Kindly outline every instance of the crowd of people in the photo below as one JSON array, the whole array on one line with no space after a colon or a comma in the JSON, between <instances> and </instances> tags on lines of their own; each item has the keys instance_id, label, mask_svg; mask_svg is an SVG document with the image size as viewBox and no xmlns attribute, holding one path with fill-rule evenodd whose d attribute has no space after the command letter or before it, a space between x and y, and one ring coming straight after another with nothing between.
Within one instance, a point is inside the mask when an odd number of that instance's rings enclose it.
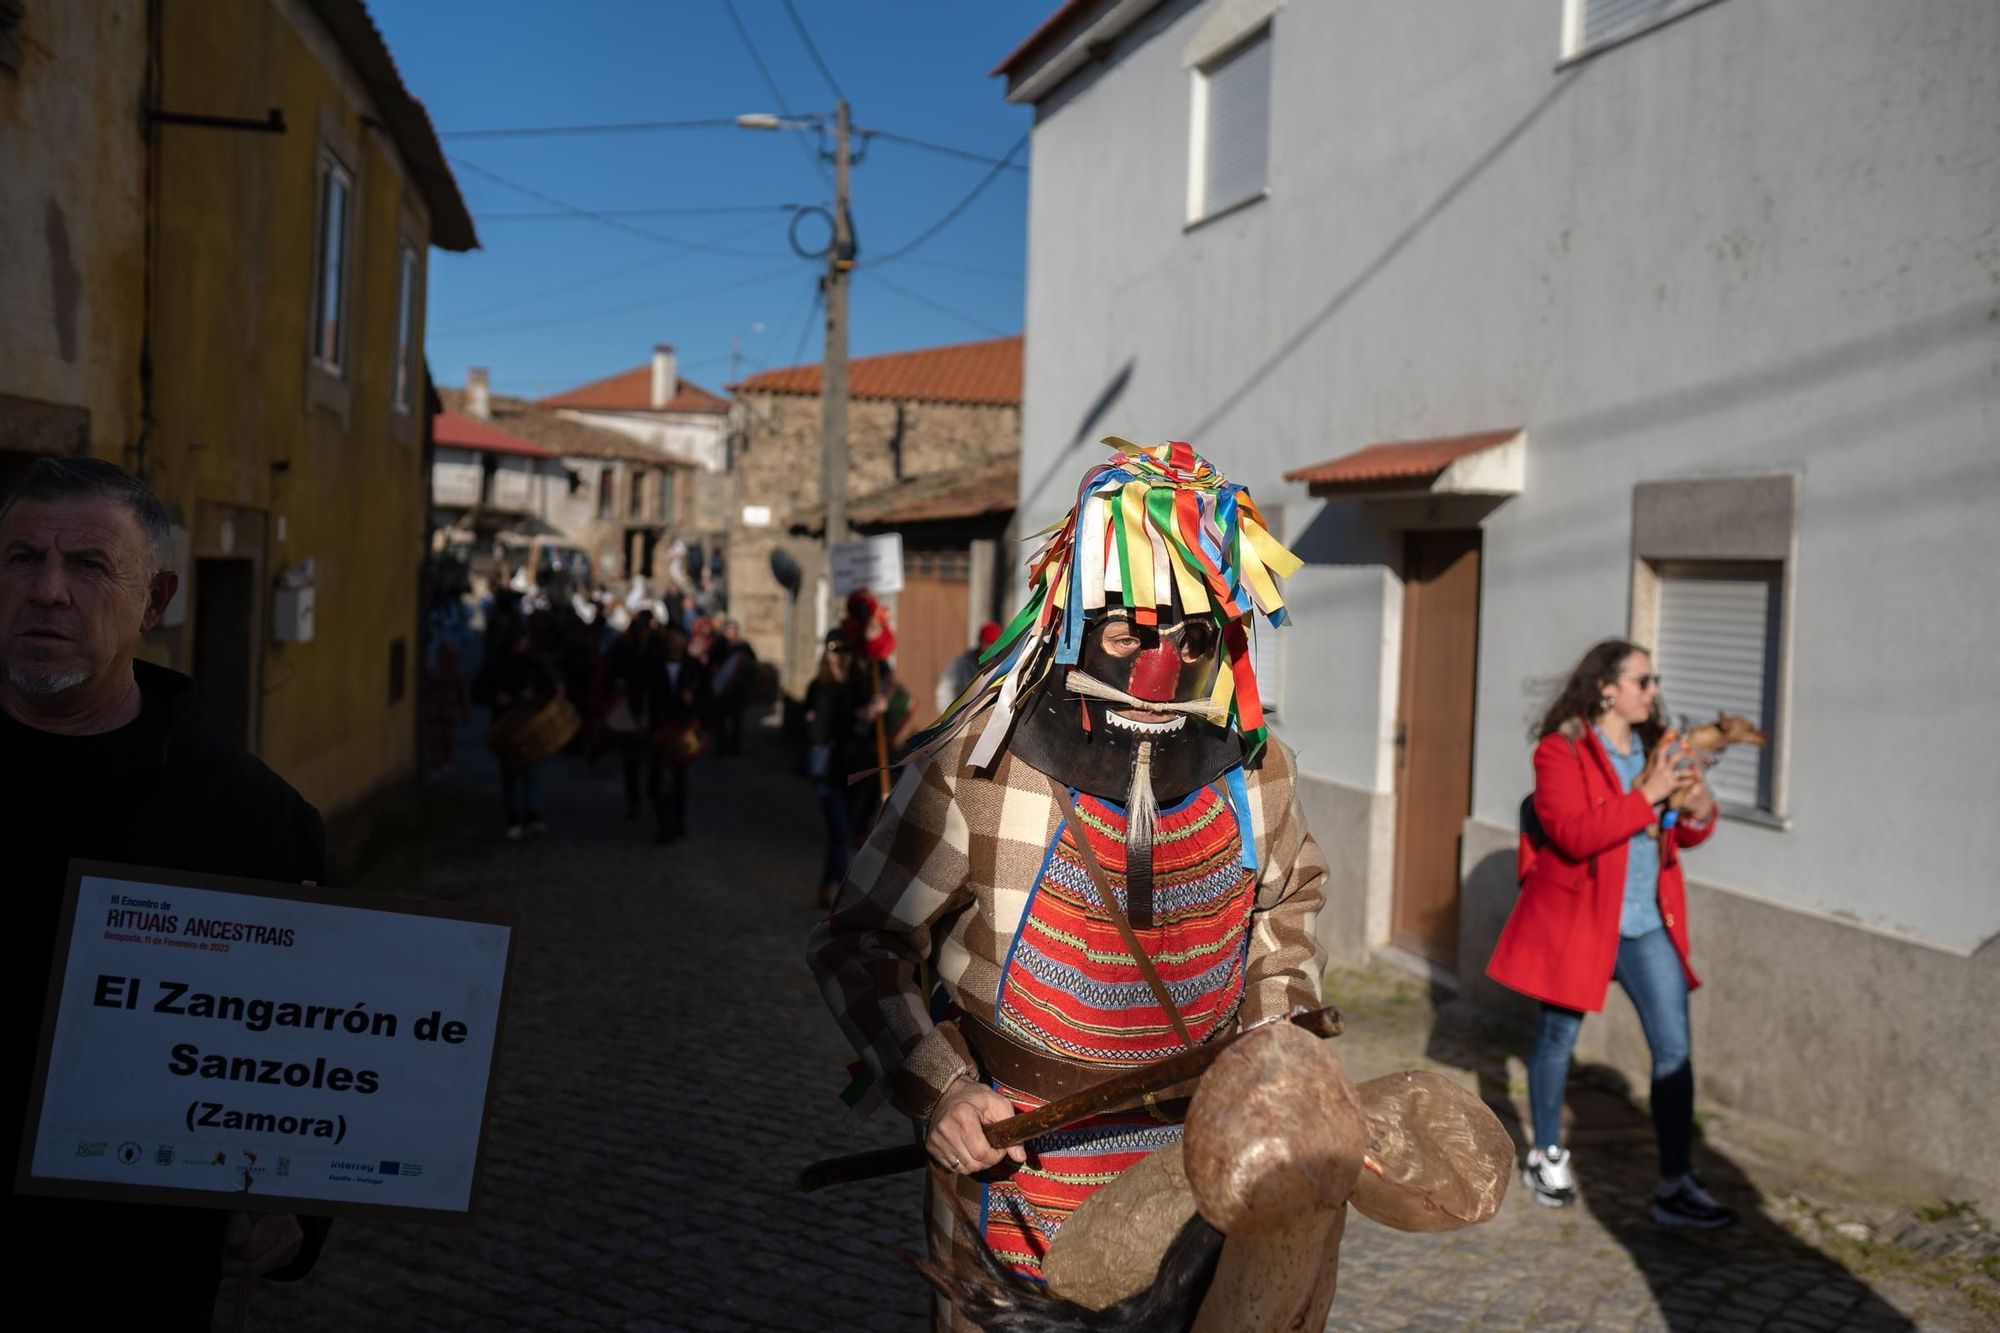
<instances>
[{"instance_id":1,"label":"crowd of people","mask_svg":"<svg viewBox=\"0 0 2000 1333\"><path fill-rule=\"evenodd\" d=\"M656 599L636 589L622 600L601 592L550 595L505 577L477 604L445 592L433 606L423 702L429 770L436 780L449 772L458 749L458 730L484 708L493 724L521 710L560 712L561 750L580 753L593 763L615 754L622 766L628 820L651 812L656 842L670 843L687 833L687 768L695 757L712 747L719 755L740 752L743 714L758 690L757 656L735 622L710 601L685 596L672 588ZM502 791L506 838L516 840L546 832L540 785L541 759L502 763Z\"/></svg>"}]
</instances>

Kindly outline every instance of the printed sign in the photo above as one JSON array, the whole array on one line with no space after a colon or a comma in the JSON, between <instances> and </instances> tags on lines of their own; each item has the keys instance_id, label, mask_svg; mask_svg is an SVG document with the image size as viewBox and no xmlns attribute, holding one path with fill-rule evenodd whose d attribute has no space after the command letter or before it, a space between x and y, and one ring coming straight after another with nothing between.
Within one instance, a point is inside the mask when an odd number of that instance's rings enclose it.
<instances>
[{"instance_id":1,"label":"printed sign","mask_svg":"<svg viewBox=\"0 0 2000 1333\"><path fill-rule=\"evenodd\" d=\"M834 596L842 600L856 590L864 589L879 595L899 593L903 588L903 549L900 533L892 533L859 540L831 544L830 551Z\"/></svg>"},{"instance_id":2,"label":"printed sign","mask_svg":"<svg viewBox=\"0 0 2000 1333\"><path fill-rule=\"evenodd\" d=\"M80 862L71 867L16 1192L269 1211L372 1214L406 1220L467 1222L472 1214L514 933L514 914L443 904Z\"/></svg>"}]
</instances>

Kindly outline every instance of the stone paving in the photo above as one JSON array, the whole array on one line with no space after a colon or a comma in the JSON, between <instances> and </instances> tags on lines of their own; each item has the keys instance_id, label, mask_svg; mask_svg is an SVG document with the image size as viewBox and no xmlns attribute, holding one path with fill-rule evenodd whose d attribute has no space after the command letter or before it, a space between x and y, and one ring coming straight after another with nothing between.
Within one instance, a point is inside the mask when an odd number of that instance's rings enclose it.
<instances>
[{"instance_id":1,"label":"stone paving","mask_svg":"<svg viewBox=\"0 0 2000 1333\"><path fill-rule=\"evenodd\" d=\"M549 835L516 845L499 838L497 781L477 770L425 798L426 850L382 863L357 887L513 908L523 913L477 1225L466 1229L342 1221L306 1283L258 1287L251 1328L314 1331L854 1330L917 1333L926 1327L924 1290L895 1254L921 1245L915 1177L796 1195L790 1177L806 1160L906 1141L908 1130L889 1110L854 1128L836 1098L849 1050L827 1017L801 960L821 834L810 790L787 772L771 734L751 735L748 755L700 761L692 787L693 837L656 848L646 823L624 823L616 766L560 757L544 771ZM1870 1285L1757 1210L1755 1187L1711 1145L1699 1159L1710 1184L1749 1215L1736 1231L1700 1236L1661 1232L1644 1216L1651 1137L1623 1097L1575 1098L1582 1206L1542 1209L1518 1186L1493 1224L1449 1236L1396 1234L1352 1215L1330 1330L1659 1330L1955 1330L1992 1327L1953 1292L1912 1279ZM1351 1015L1341 1049L1356 1079L1411 1066L1440 1069L1506 1104L1505 1063L1378 975L1339 975L1332 995ZM230 1328L225 1297L215 1328Z\"/></svg>"}]
</instances>

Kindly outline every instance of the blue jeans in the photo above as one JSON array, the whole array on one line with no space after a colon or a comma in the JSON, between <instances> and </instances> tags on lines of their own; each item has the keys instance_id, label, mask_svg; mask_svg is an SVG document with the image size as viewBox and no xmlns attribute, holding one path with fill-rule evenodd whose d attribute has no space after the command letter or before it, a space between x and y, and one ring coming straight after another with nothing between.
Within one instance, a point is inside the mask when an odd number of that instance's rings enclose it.
<instances>
[{"instance_id":1,"label":"blue jeans","mask_svg":"<svg viewBox=\"0 0 2000 1333\"><path fill-rule=\"evenodd\" d=\"M533 821L539 817L540 793L538 765L517 771L502 771L503 798L509 824L520 824Z\"/></svg>"},{"instance_id":2,"label":"blue jeans","mask_svg":"<svg viewBox=\"0 0 2000 1333\"><path fill-rule=\"evenodd\" d=\"M853 853L853 824L848 790L819 782L815 787L824 820L827 840L821 879L822 885L838 886L844 881Z\"/></svg>"},{"instance_id":3,"label":"blue jeans","mask_svg":"<svg viewBox=\"0 0 2000 1333\"><path fill-rule=\"evenodd\" d=\"M1677 951L1663 928L1635 938L1621 938L1613 975L1631 999L1640 1018L1652 1057L1651 1108L1658 1142L1662 1177L1685 1175L1690 1163L1694 1091L1686 981ZM1528 1067L1535 1147L1559 1145L1561 1109L1572 1053L1584 1016L1581 1012L1545 1003Z\"/></svg>"}]
</instances>

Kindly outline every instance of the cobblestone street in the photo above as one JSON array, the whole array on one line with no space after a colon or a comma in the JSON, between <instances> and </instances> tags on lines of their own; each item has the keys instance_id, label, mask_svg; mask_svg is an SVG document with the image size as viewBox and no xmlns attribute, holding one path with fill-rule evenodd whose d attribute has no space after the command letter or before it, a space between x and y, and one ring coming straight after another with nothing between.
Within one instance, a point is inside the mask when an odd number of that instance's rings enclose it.
<instances>
[{"instance_id":1,"label":"cobblestone street","mask_svg":"<svg viewBox=\"0 0 2000 1333\"><path fill-rule=\"evenodd\" d=\"M702 760L692 785L691 838L656 848L648 822L625 823L617 765L560 758L544 770L549 835L517 846L500 839L497 786L482 769L427 797L428 850L386 860L359 887L513 908L523 913L477 1226L465 1229L341 1221L307 1283L258 1289L250 1325L259 1330L860 1330L915 1333L925 1327L922 1285L894 1255L921 1246L915 1177L797 1195L790 1178L808 1159L893 1144L908 1131L886 1110L861 1131L843 1127L844 1044L825 1013L801 960L821 833L809 789L785 770L771 732L752 732L745 757ZM1735 1231L1698 1236L1662 1232L1646 1219L1651 1137L1625 1099L1586 1092L1574 1098L1584 1205L1559 1212L1538 1207L1517 1184L1495 1223L1453 1236L1395 1234L1352 1215L1331 1330L1660 1330L1957 1330L1991 1326L1956 1291L1912 1277L1870 1284L1757 1209L1755 1186L1711 1138L1699 1161L1712 1187L1747 1214ZM1340 1048L1357 1080L1404 1067L1435 1067L1506 1103L1505 1062L1430 1020L1430 1006L1374 976L1334 979L1350 1023ZM229 1328L227 1289L215 1327Z\"/></svg>"}]
</instances>

